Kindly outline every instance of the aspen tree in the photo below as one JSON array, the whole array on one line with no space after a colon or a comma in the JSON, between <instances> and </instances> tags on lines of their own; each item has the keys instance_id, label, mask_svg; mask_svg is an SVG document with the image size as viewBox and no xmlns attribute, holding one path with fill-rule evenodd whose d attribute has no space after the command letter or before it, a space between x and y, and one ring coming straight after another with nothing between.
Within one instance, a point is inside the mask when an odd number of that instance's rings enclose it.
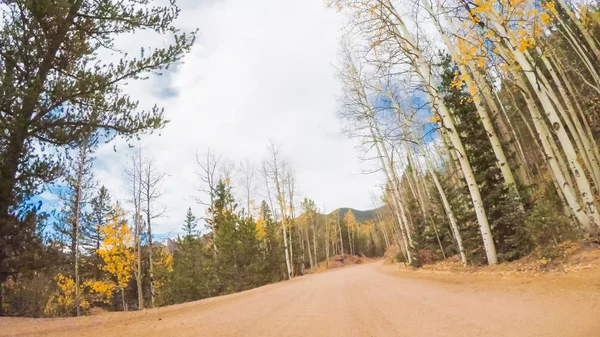
<instances>
[{"instance_id":1,"label":"aspen tree","mask_svg":"<svg viewBox=\"0 0 600 337\"><path fill-rule=\"evenodd\" d=\"M447 135L455 150L468 188L470 192L473 204L478 221L487 258L489 264L496 264L498 261L494 242L492 236L491 230L483 204L482 198L470 164L466 156L466 152L458 134L456 132L453 119L432 82L433 76L429 62L425 58L414 38L404 23L401 16L396 10L390 0L376 0L380 7L379 19L389 25L390 32L396 38L400 49L405 51L411 60L414 72L420 79L423 87L428 97L432 110L440 116L443 128L447 131Z\"/></svg>"}]
</instances>

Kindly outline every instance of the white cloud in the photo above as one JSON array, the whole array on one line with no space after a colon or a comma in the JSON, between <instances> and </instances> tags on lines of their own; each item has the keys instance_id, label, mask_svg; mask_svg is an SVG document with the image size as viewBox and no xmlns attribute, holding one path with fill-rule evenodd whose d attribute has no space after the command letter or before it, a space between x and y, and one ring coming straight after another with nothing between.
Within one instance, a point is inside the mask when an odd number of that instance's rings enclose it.
<instances>
[{"instance_id":1,"label":"white cloud","mask_svg":"<svg viewBox=\"0 0 600 337\"><path fill-rule=\"evenodd\" d=\"M366 168L356 156L351 142L341 134L339 121L336 115L339 84L334 75L338 56L338 36L344 20L335 11L325 8L322 0L227 0L203 2L179 0L182 11L178 24L184 29L200 28L200 35L193 49L182 64L165 76L130 86L128 91L146 107L156 103L165 107L165 117L171 121L160 135L144 137L145 152L153 157L162 170L168 174L164 187L167 192L163 201L169 208L168 216L156 221L155 233L179 231L187 208L191 206L198 216L204 211L191 200L196 184L195 151L205 152L210 146L235 163L248 158L258 163L265 157L269 139L274 139L295 168L299 196L315 199L320 206L325 204L328 210L345 206L361 209L372 208L371 194L380 180L378 175L361 175ZM97 153L97 177L117 199L126 199L126 192L121 173L128 149L121 140L103 146ZM124 43L133 43L129 37ZM112 151L116 143L118 152Z\"/></svg>"}]
</instances>

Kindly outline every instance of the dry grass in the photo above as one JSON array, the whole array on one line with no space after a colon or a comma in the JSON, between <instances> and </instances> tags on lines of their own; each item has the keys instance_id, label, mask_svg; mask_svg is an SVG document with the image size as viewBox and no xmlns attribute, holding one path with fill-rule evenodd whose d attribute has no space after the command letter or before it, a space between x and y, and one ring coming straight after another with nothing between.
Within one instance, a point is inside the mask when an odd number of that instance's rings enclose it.
<instances>
[{"instance_id":1,"label":"dry grass","mask_svg":"<svg viewBox=\"0 0 600 337\"><path fill-rule=\"evenodd\" d=\"M462 273L488 275L531 275L549 273L568 273L574 271L589 269L596 269L600 270L600 248L597 244L591 243L577 244L579 243L568 243L564 250L563 256L554 259L542 258L538 258L535 253L521 259L492 266L482 265L484 266L471 265L463 267L458 255L450 257L448 259L431 264L427 264L418 270L422 272L447 273ZM388 254L386 251L386 261L388 261ZM390 257L392 256L392 252L390 252Z\"/></svg>"}]
</instances>

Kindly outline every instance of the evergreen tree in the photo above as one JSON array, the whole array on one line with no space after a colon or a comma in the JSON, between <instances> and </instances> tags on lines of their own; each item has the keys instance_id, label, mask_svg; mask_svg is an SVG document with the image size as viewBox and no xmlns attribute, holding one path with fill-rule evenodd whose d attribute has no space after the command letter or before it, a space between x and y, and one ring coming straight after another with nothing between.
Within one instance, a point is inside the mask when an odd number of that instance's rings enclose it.
<instances>
[{"instance_id":1,"label":"evergreen tree","mask_svg":"<svg viewBox=\"0 0 600 337\"><path fill-rule=\"evenodd\" d=\"M187 211L186 218L182 227L182 229L186 234L188 236L193 236L197 234L197 224L198 220L197 220L196 216L194 216L192 212L191 207L190 206Z\"/></svg>"},{"instance_id":2,"label":"evergreen tree","mask_svg":"<svg viewBox=\"0 0 600 337\"><path fill-rule=\"evenodd\" d=\"M218 288L216 284L214 250L203 245L199 239L193 236L186 235L177 239L176 245L176 249L173 255L172 276L170 283L163 287L169 287L168 293L172 295L170 299L171 303L179 303L197 300L218 294Z\"/></svg>"},{"instance_id":3,"label":"evergreen tree","mask_svg":"<svg viewBox=\"0 0 600 337\"><path fill-rule=\"evenodd\" d=\"M79 266L79 257L82 239L85 233L84 226L88 218L85 208L91 196L91 192L95 184L93 179L92 164L93 159L92 154L94 144L89 138L80 143L66 169L66 184L65 193L63 196L64 207L60 221L55 223L55 231L60 235L63 242L68 249L72 257L72 265L74 274L77 274ZM78 274L74 278L78 281Z\"/></svg>"},{"instance_id":4,"label":"evergreen tree","mask_svg":"<svg viewBox=\"0 0 600 337\"><path fill-rule=\"evenodd\" d=\"M97 251L100 247L103 240L102 234L100 230L107 222L111 220L111 216L113 211L111 196L108 190L105 186L101 186L94 197L90 200L91 212L90 216L84 231L86 238L85 236L84 246L93 254L97 254Z\"/></svg>"},{"instance_id":5,"label":"evergreen tree","mask_svg":"<svg viewBox=\"0 0 600 337\"><path fill-rule=\"evenodd\" d=\"M265 283L280 281L285 275L285 267L284 252L280 237L278 236L279 232L277 228L277 224L274 220L270 209L266 201L262 200L260 211L260 216L257 221L264 229L264 233L263 244L265 257L263 271L264 281Z\"/></svg>"},{"instance_id":6,"label":"evergreen tree","mask_svg":"<svg viewBox=\"0 0 600 337\"><path fill-rule=\"evenodd\" d=\"M152 6L146 1L100 1L85 0L56 2L17 0L4 3L0 34L0 104L2 111L0 115L0 127L3 131L0 141L0 265L8 264L6 260L23 252L17 248L27 236L21 223L29 209L24 203L41 190L45 184L58 178L60 158L50 152L40 155L39 148L74 146L90 135L97 137L100 130L108 139L119 134L127 137L162 127L165 123L161 109L156 106L149 111L144 111L123 90L123 84L159 71L180 60L192 45L195 34L180 33L173 23L180 11L172 0L167 6ZM139 57L132 57L115 46L115 39L118 35L135 33L141 30L171 35L173 43L164 48L142 49ZM101 61L100 54L107 50L121 54L122 58L114 63ZM4 281L9 273L1 272L0 282Z\"/></svg>"},{"instance_id":7,"label":"evergreen tree","mask_svg":"<svg viewBox=\"0 0 600 337\"><path fill-rule=\"evenodd\" d=\"M440 88L445 103L450 109L456 121L456 129L462 140L482 195L486 213L491 227L498 255L501 259L510 260L520 257L528 253L528 245L522 244L526 238L523 228L524 214L519 209L518 197L511 194L503 183L502 176L499 169L486 132L482 126L474 104L464 85L455 85L456 74L460 74L456 65L447 55L442 64L443 70ZM470 245L467 250L483 252L481 242L467 239ZM470 231L472 220L471 214L464 214L470 219L464 219L459 223L468 224ZM460 209L459 206L452 209ZM476 229L473 225L472 230Z\"/></svg>"}]
</instances>

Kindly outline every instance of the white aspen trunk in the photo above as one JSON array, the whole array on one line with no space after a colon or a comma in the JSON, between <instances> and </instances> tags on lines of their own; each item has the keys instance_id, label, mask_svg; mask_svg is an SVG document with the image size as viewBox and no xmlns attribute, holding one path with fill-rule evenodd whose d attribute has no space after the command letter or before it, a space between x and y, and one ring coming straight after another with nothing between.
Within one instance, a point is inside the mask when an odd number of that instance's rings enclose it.
<instances>
[{"instance_id":1,"label":"white aspen trunk","mask_svg":"<svg viewBox=\"0 0 600 337\"><path fill-rule=\"evenodd\" d=\"M287 232L287 218L285 208L285 199L283 190L281 184L279 170L277 162L277 158L275 149L273 149L273 179L276 187L277 199L279 206L281 214L281 220L282 230L284 245L284 250L286 263L286 267L288 279L292 279L292 272L290 260L290 250L288 245Z\"/></svg>"},{"instance_id":2,"label":"white aspen trunk","mask_svg":"<svg viewBox=\"0 0 600 337\"><path fill-rule=\"evenodd\" d=\"M395 183L396 179L389 171L389 169L384 160L382 153L380 140L373 135L377 152L380 159L381 166L384 172L386 179L392 190L391 193L393 209L397 217L398 224L405 248L405 255L408 259L409 264L412 260L412 252L410 248L412 245L412 239L408 232L408 226L406 216L398 194L398 190ZM386 157L387 160L390 157Z\"/></svg>"},{"instance_id":3,"label":"white aspen trunk","mask_svg":"<svg viewBox=\"0 0 600 337\"><path fill-rule=\"evenodd\" d=\"M575 108L574 103L576 104L569 96L567 90L570 92L570 96L574 97L575 93L570 86L568 82L568 77L563 71L556 59L554 63L556 67L553 66L548 58L542 56L543 61L550 73L559 90L561 96L566 105L576 131L581 140L586 155L582 154L582 158L588 161L588 164L591 168L590 173L593 179L596 188L600 187L600 170L599 159L597 155L598 150L592 135L585 130L578 116L577 110ZM563 80L568 89L565 89L562 84L561 79ZM551 57L552 59L553 54L552 52ZM579 105L578 110L580 111Z\"/></svg>"},{"instance_id":4,"label":"white aspen trunk","mask_svg":"<svg viewBox=\"0 0 600 337\"><path fill-rule=\"evenodd\" d=\"M304 241L305 243L304 231L300 228L297 230L299 235L300 241L300 247L302 251L302 262L300 268L300 275L304 274L305 265L305 261L306 251Z\"/></svg>"},{"instance_id":5,"label":"white aspen trunk","mask_svg":"<svg viewBox=\"0 0 600 337\"><path fill-rule=\"evenodd\" d=\"M142 180L142 165L141 161L142 159L141 150L139 150L133 155L132 164L132 180L133 188L132 190L134 206L134 240L136 255L135 254L136 262L136 267L134 271L134 274L136 282L138 302L138 310L142 310L144 306L143 288L142 281L141 259L142 255L141 246L141 234L142 230L141 217Z\"/></svg>"},{"instance_id":6,"label":"white aspen trunk","mask_svg":"<svg viewBox=\"0 0 600 337\"><path fill-rule=\"evenodd\" d=\"M286 261L286 265L288 277L288 280L292 278L291 266L290 259L289 250L287 238L286 223L282 221L282 225L284 244L285 255Z\"/></svg>"},{"instance_id":7,"label":"white aspen trunk","mask_svg":"<svg viewBox=\"0 0 600 337\"><path fill-rule=\"evenodd\" d=\"M559 186L559 194L563 196L566 202L580 225L587 229L590 227L590 220L587 216L577 200L575 193L572 188L573 185L567 180L568 172L561 168L559 154L555 155L552 145L553 141L542 116L531 96L528 87L523 78L521 73L517 72L511 66L510 70L518 86L527 91L521 93L531 114L535 129L538 134L545 157L546 161L550 167L551 171Z\"/></svg>"},{"instance_id":8,"label":"white aspen trunk","mask_svg":"<svg viewBox=\"0 0 600 337\"><path fill-rule=\"evenodd\" d=\"M489 97L485 100L489 102L487 103L497 101L501 111L507 122L508 127L513 138L512 145L514 141L514 146L515 152L518 156L519 168L519 176L522 182L526 185L530 185L532 180L531 171L530 173L529 164L522 146L520 137L518 136L509 116L496 91L494 91L494 97ZM488 88L488 93L490 93L488 85L485 86Z\"/></svg>"},{"instance_id":9,"label":"white aspen trunk","mask_svg":"<svg viewBox=\"0 0 600 337\"><path fill-rule=\"evenodd\" d=\"M409 262L412 261L412 255L409 247L412 247L412 238L410 234L404 208L402 204L402 199L399 192L398 183L393 164L385 146L382 142L383 138L377 126L377 122L375 118L363 85L359 83L358 95L366 110L365 115L369 124L369 129L379 157L382 168L385 174L387 183L391 186L392 208L397 216L399 228L403 239L405 250L405 257L407 257ZM358 75L358 72L352 64L351 69L354 75ZM360 76L357 76L355 81L359 81Z\"/></svg>"},{"instance_id":10,"label":"white aspen trunk","mask_svg":"<svg viewBox=\"0 0 600 337\"><path fill-rule=\"evenodd\" d=\"M344 257L344 252L343 239L342 230L341 232L340 216L339 209L337 215L336 213L337 229L339 233L340 245L340 250L342 258Z\"/></svg>"},{"instance_id":11,"label":"white aspen trunk","mask_svg":"<svg viewBox=\"0 0 600 337\"><path fill-rule=\"evenodd\" d=\"M123 311L128 311L125 299L125 295L124 288L120 288L121 292L122 300Z\"/></svg>"},{"instance_id":12,"label":"white aspen trunk","mask_svg":"<svg viewBox=\"0 0 600 337\"><path fill-rule=\"evenodd\" d=\"M440 131L440 137L442 140L445 152L448 154L450 160L448 162L452 172L451 177L455 184L459 186L462 186L464 182L464 175L461 168L455 151L450 146L446 130L442 128Z\"/></svg>"},{"instance_id":13,"label":"white aspen trunk","mask_svg":"<svg viewBox=\"0 0 600 337\"><path fill-rule=\"evenodd\" d=\"M587 135L591 142L595 144L595 139L592 133L588 122L583 109L580 104L580 101L576 98L580 93L574 89L574 85L571 81L570 77L565 70L563 63L558 56L554 51L550 51L550 59L554 64L559 74L559 77L563 79L565 84L574 104L577 109L579 118L583 123ZM600 154L597 145L593 147L597 162L600 161Z\"/></svg>"},{"instance_id":14,"label":"white aspen trunk","mask_svg":"<svg viewBox=\"0 0 600 337\"><path fill-rule=\"evenodd\" d=\"M588 55L581 47L581 44L577 40L570 29L559 16L556 16L562 28L564 28L564 31L560 30L559 31L572 48L577 54L584 64L589 73L592 77L596 85L594 87L598 92L600 89L596 86L600 86L600 76L594 67L594 62L591 61Z\"/></svg>"},{"instance_id":15,"label":"white aspen trunk","mask_svg":"<svg viewBox=\"0 0 600 337\"><path fill-rule=\"evenodd\" d=\"M155 292L154 281L153 258L153 244L152 237L151 214L151 205L150 190L151 186L150 181L151 179L150 174L150 170L148 170L146 190L147 201L146 207L147 223L148 249L148 255L149 269L148 267L150 282L150 291L151 307L155 307Z\"/></svg>"},{"instance_id":16,"label":"white aspen trunk","mask_svg":"<svg viewBox=\"0 0 600 337\"><path fill-rule=\"evenodd\" d=\"M519 192L506 156L492 123L492 121L483 103L479 94L471 95L483 127L487 134L499 168L503 177L505 186L517 197L519 197ZM430 14L442 39L446 46L453 60L455 60L469 90L478 92L479 88L471 76L471 72L467 68L461 61L462 57L456 48L435 16L433 11L427 0L421 0L424 7ZM519 201L519 206L522 212L525 209ZM428 82L426 85L430 85Z\"/></svg>"},{"instance_id":17,"label":"white aspen trunk","mask_svg":"<svg viewBox=\"0 0 600 337\"><path fill-rule=\"evenodd\" d=\"M290 227L288 232L289 236L289 246L290 256L291 272L291 276L292 278L295 277L295 268L294 259L293 240L293 234L292 236L293 231L293 227L291 221L290 223Z\"/></svg>"},{"instance_id":18,"label":"white aspen trunk","mask_svg":"<svg viewBox=\"0 0 600 337\"><path fill-rule=\"evenodd\" d=\"M456 151L471 197L480 228L481 235L487 258L488 264L492 265L498 262L495 246L486 213L483 204L482 198L470 164L466 156L466 152L459 136L456 131L452 117L436 89L433 86L430 66L417 46L416 42L402 20L389 0L386 0L386 5L390 12L396 19L395 26L392 27L397 35L402 37L405 41L405 43L400 42L403 48L410 51L410 55L406 55L412 59L415 70L420 79L432 105L432 110L438 112L442 119L443 127L448 128L448 136L452 144ZM397 29L396 26L400 27L401 34Z\"/></svg>"},{"instance_id":19,"label":"white aspen trunk","mask_svg":"<svg viewBox=\"0 0 600 337\"><path fill-rule=\"evenodd\" d=\"M329 216L326 221L326 230L325 249L325 256L326 268L330 267L329 266L329 262L330 238L329 220ZM323 210L324 210L325 213L325 207Z\"/></svg>"},{"instance_id":20,"label":"white aspen trunk","mask_svg":"<svg viewBox=\"0 0 600 337\"><path fill-rule=\"evenodd\" d=\"M347 226L348 234L349 252L352 257L354 254L353 244L352 241L351 230L349 226Z\"/></svg>"},{"instance_id":21,"label":"white aspen trunk","mask_svg":"<svg viewBox=\"0 0 600 337\"><path fill-rule=\"evenodd\" d=\"M400 212L401 221L400 226L402 227L407 238L407 247L412 249L413 245L412 235L410 229L410 224L404 207L403 198L401 194L401 189L399 185L398 178L393 162L383 141L383 138L375 120L372 117L371 125L372 130L374 130L375 134L373 134L374 140L376 141L377 149L381 159L385 159L385 164L383 161L381 165L387 165L387 175L392 189L392 193L395 198L395 201L397 208ZM381 157L382 153L384 157Z\"/></svg>"},{"instance_id":22,"label":"white aspen trunk","mask_svg":"<svg viewBox=\"0 0 600 337\"><path fill-rule=\"evenodd\" d=\"M511 124L510 119L503 107L501 111L492 95L492 90L489 86L486 80L478 70L474 61L468 59L467 63L472 70L474 85L479 88L483 94L484 101L491 110L494 116L500 111L506 116L507 122L510 125L516 146L511 139L510 134L506 125L500 116L496 120L501 134L504 134L509 146L509 149L513 152L522 155L517 158L518 174L524 184L529 185L531 181L525 167L527 163L518 139ZM428 10L436 23L438 29L449 49L455 53L457 58L455 60L458 62L460 55L441 26L439 22L434 16L430 6L427 3ZM451 18L444 12L444 17L450 26L452 35L458 32ZM519 196L516 184L512 192ZM468 74L466 67L467 80L471 81L471 78ZM496 98L498 98L498 104L502 105L496 93ZM439 0L437 0L438 5L441 7ZM494 130L491 124L489 129ZM500 166L502 161L498 160ZM490 141L494 147L492 140ZM481 108L485 111L485 108ZM427 0L422 0L426 2ZM476 101L474 102L478 105Z\"/></svg>"},{"instance_id":23,"label":"white aspen trunk","mask_svg":"<svg viewBox=\"0 0 600 337\"><path fill-rule=\"evenodd\" d=\"M316 267L318 266L318 262L317 247L316 232L315 227L312 228L313 238L313 248L314 266Z\"/></svg>"},{"instance_id":24,"label":"white aspen trunk","mask_svg":"<svg viewBox=\"0 0 600 337\"><path fill-rule=\"evenodd\" d=\"M386 229L385 224L383 220L379 211L374 212L376 213L377 222L379 225L380 229L381 229L385 244L386 248L386 250L389 248L390 244L389 236Z\"/></svg>"},{"instance_id":25,"label":"white aspen trunk","mask_svg":"<svg viewBox=\"0 0 600 337\"><path fill-rule=\"evenodd\" d=\"M484 13L490 20L499 34L507 39L512 45L510 52L521 68L525 76L530 82L537 97L544 108L545 113L553 128L555 133L558 137L569 166L577 184L580 196L584 203L586 211L585 212L590 218L590 226L585 228L591 233L595 231L600 221L600 216L597 211L594 198L589 182L585 176L583 169L577 159L577 153L546 91L536 83L538 79L534 70L528 60L526 54L521 52L515 48L516 44L513 37L509 36L503 26L498 23L498 13L493 9ZM504 48L499 45L499 49Z\"/></svg>"},{"instance_id":26,"label":"white aspen trunk","mask_svg":"<svg viewBox=\"0 0 600 337\"><path fill-rule=\"evenodd\" d=\"M416 189L416 196L414 191L413 194L418 201L420 207L423 215L425 217L428 213L426 209L425 201L423 196L418 186L415 186L419 180L416 173L416 165L413 157L409 147L406 141L402 141L404 147L407 154L407 158L410 166L411 166L411 177L408 177L409 185L412 191ZM412 182L411 180L412 177Z\"/></svg>"},{"instance_id":27,"label":"white aspen trunk","mask_svg":"<svg viewBox=\"0 0 600 337\"><path fill-rule=\"evenodd\" d=\"M306 234L305 237L307 244L310 266L310 268L312 271L314 267L314 263L311 249L309 235L309 230L307 226L305 233Z\"/></svg>"},{"instance_id":28,"label":"white aspen trunk","mask_svg":"<svg viewBox=\"0 0 600 337\"><path fill-rule=\"evenodd\" d=\"M580 156L584 164L585 169L589 172L595 185L599 187L600 177L600 170L597 166L593 166L588 154L592 154L592 150L587 140L587 147L586 142L587 137L584 133L579 123L579 128L575 125L576 119L576 113L564 89L560 80L557 76L554 69L546 57L539 50L541 58L551 75L563 99L562 103L555 94L545 75L537 67L536 69L537 75L541 80L545 90L544 90L550 99L554 103L567 127L571 131L571 135L574 140ZM568 112L564 110L566 105ZM585 175L585 170L583 174Z\"/></svg>"},{"instance_id":29,"label":"white aspen trunk","mask_svg":"<svg viewBox=\"0 0 600 337\"><path fill-rule=\"evenodd\" d=\"M415 141L417 145L425 160L426 166L430 174L442 201L443 206L447 217L450 223L451 228L461 257L461 261L463 266L467 266L467 258L465 250L463 245L462 238L455 216L449 203L445 192L439 180L431 162L428 153L424 151L422 147L421 142L417 140L415 136L413 135Z\"/></svg>"},{"instance_id":30,"label":"white aspen trunk","mask_svg":"<svg viewBox=\"0 0 600 337\"><path fill-rule=\"evenodd\" d=\"M136 276L136 280L138 300L138 310L143 310L144 305L143 300L143 293L142 274L141 267L142 269L141 258L142 254L141 247L141 232L140 215L136 213L136 221L135 219L136 227L136 234L137 240L136 238L137 256L137 266L135 274Z\"/></svg>"},{"instance_id":31,"label":"white aspen trunk","mask_svg":"<svg viewBox=\"0 0 600 337\"><path fill-rule=\"evenodd\" d=\"M600 59L600 50L596 44L594 40L588 31L581 22L575 15L567 3L563 0L558 0L558 2L565 12L577 27L580 33L588 44L597 59Z\"/></svg>"}]
</instances>

